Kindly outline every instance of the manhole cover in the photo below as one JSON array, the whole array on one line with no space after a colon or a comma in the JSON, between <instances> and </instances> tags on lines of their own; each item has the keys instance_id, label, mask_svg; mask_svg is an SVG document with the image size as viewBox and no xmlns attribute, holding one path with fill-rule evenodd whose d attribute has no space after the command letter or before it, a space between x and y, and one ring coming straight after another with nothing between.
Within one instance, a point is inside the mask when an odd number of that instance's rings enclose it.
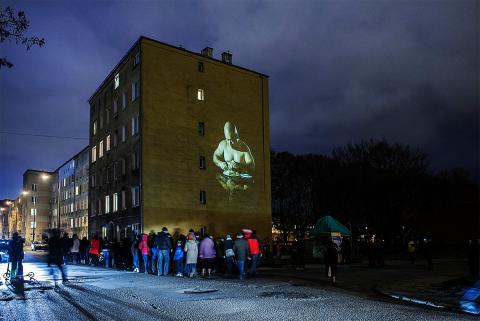
<instances>
[{"instance_id":1,"label":"manhole cover","mask_svg":"<svg viewBox=\"0 0 480 321\"><path fill-rule=\"evenodd\" d=\"M290 299L306 299L310 297L307 294L295 292L264 292L260 295L263 297L283 298Z\"/></svg>"}]
</instances>

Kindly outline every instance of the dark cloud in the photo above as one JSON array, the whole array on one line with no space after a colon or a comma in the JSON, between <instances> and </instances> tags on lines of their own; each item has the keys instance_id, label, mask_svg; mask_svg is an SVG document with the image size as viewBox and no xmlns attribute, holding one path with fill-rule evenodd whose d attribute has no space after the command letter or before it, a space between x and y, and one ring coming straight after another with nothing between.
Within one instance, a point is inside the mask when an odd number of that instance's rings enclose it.
<instances>
[{"instance_id":1,"label":"dark cloud","mask_svg":"<svg viewBox=\"0 0 480 321\"><path fill-rule=\"evenodd\" d=\"M334 147L363 139L380 138L406 143L428 152L435 168L466 166L478 176L479 152L479 108L478 91L479 49L478 1L278 1L241 1L135 2L28 2L14 1L12 6L25 10L31 22L30 33L46 37L47 43L44 48L27 51L13 44L2 44L2 53L13 60L15 69L0 71L0 129L5 130L83 137L88 135L88 98L140 34L198 51L207 45L214 47L216 57L224 50L231 50L235 63L270 75L271 144L274 149L302 153L309 152L329 154ZM13 197L21 188L21 175L26 168L54 169L82 148L87 142L0 135L1 153L0 179L0 197Z\"/></svg>"}]
</instances>

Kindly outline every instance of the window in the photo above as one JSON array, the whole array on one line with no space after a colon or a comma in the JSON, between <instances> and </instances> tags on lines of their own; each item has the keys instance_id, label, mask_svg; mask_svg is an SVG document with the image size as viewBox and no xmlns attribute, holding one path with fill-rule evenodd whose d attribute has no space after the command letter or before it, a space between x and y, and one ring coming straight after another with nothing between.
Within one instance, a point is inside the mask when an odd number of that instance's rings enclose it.
<instances>
[{"instance_id":1,"label":"window","mask_svg":"<svg viewBox=\"0 0 480 321\"><path fill-rule=\"evenodd\" d=\"M99 128L102 129L103 127L103 112L100 116L99 121Z\"/></svg>"},{"instance_id":2,"label":"window","mask_svg":"<svg viewBox=\"0 0 480 321\"><path fill-rule=\"evenodd\" d=\"M138 207L139 205L139 199L140 195L139 192L139 188L138 186L131 188L132 196L132 207Z\"/></svg>"},{"instance_id":3,"label":"window","mask_svg":"<svg viewBox=\"0 0 480 321\"><path fill-rule=\"evenodd\" d=\"M121 174L123 177L126 173L126 161L125 159L121 159Z\"/></svg>"},{"instance_id":4,"label":"window","mask_svg":"<svg viewBox=\"0 0 480 321\"><path fill-rule=\"evenodd\" d=\"M141 53L137 52L134 57L133 62L133 67L137 67L135 66L139 65L140 61L140 54Z\"/></svg>"},{"instance_id":5,"label":"window","mask_svg":"<svg viewBox=\"0 0 480 321\"><path fill-rule=\"evenodd\" d=\"M31 216L36 216L37 212L37 209L35 208L31 208Z\"/></svg>"},{"instance_id":6,"label":"window","mask_svg":"<svg viewBox=\"0 0 480 321\"><path fill-rule=\"evenodd\" d=\"M106 226L102 226L102 238L105 239L107 235L107 230Z\"/></svg>"},{"instance_id":7,"label":"window","mask_svg":"<svg viewBox=\"0 0 480 321\"><path fill-rule=\"evenodd\" d=\"M120 79L119 74L118 72L115 76L114 81L114 89L118 88L120 83Z\"/></svg>"},{"instance_id":8,"label":"window","mask_svg":"<svg viewBox=\"0 0 480 321\"><path fill-rule=\"evenodd\" d=\"M134 136L138 134L139 130L139 116L137 115L132 117L132 136Z\"/></svg>"},{"instance_id":9,"label":"window","mask_svg":"<svg viewBox=\"0 0 480 321\"><path fill-rule=\"evenodd\" d=\"M125 210L126 208L126 192L127 191L123 190L121 192L121 206L122 210Z\"/></svg>"},{"instance_id":10,"label":"window","mask_svg":"<svg viewBox=\"0 0 480 321\"><path fill-rule=\"evenodd\" d=\"M204 136L205 134L205 126L204 122L198 122L198 132L200 136Z\"/></svg>"},{"instance_id":11,"label":"window","mask_svg":"<svg viewBox=\"0 0 480 321\"><path fill-rule=\"evenodd\" d=\"M31 190L33 191L37 191L37 184L32 184Z\"/></svg>"},{"instance_id":12,"label":"window","mask_svg":"<svg viewBox=\"0 0 480 321\"><path fill-rule=\"evenodd\" d=\"M137 151L132 154L132 170L136 170L139 169L140 164L139 163L139 152Z\"/></svg>"},{"instance_id":13,"label":"window","mask_svg":"<svg viewBox=\"0 0 480 321\"><path fill-rule=\"evenodd\" d=\"M206 167L205 158L204 156L200 156L199 163L200 170L201 169L205 169Z\"/></svg>"},{"instance_id":14,"label":"window","mask_svg":"<svg viewBox=\"0 0 480 321\"><path fill-rule=\"evenodd\" d=\"M97 203L98 214L102 214L101 210L102 208L101 199L99 199L98 198Z\"/></svg>"},{"instance_id":15,"label":"window","mask_svg":"<svg viewBox=\"0 0 480 321\"><path fill-rule=\"evenodd\" d=\"M37 204L37 197L36 196L32 196L31 199L31 200L33 204Z\"/></svg>"},{"instance_id":16,"label":"window","mask_svg":"<svg viewBox=\"0 0 480 321\"><path fill-rule=\"evenodd\" d=\"M78 184L75 188L75 195L79 195L79 190L80 192Z\"/></svg>"},{"instance_id":17,"label":"window","mask_svg":"<svg viewBox=\"0 0 480 321\"><path fill-rule=\"evenodd\" d=\"M98 128L97 127L97 120L94 120L93 123L92 127L93 129L93 135L96 135L97 133Z\"/></svg>"},{"instance_id":18,"label":"window","mask_svg":"<svg viewBox=\"0 0 480 321\"><path fill-rule=\"evenodd\" d=\"M96 213L96 202L91 202L91 208L92 206L91 213L93 215L97 214Z\"/></svg>"},{"instance_id":19,"label":"window","mask_svg":"<svg viewBox=\"0 0 480 321\"><path fill-rule=\"evenodd\" d=\"M107 195L105 197L105 214L108 214L110 211L110 197L111 196Z\"/></svg>"},{"instance_id":20,"label":"window","mask_svg":"<svg viewBox=\"0 0 480 321\"><path fill-rule=\"evenodd\" d=\"M31 227L32 229L36 228L36 222L34 221L31 222Z\"/></svg>"},{"instance_id":21,"label":"window","mask_svg":"<svg viewBox=\"0 0 480 321\"><path fill-rule=\"evenodd\" d=\"M99 158L103 157L103 141L104 140L100 141L99 146Z\"/></svg>"},{"instance_id":22,"label":"window","mask_svg":"<svg viewBox=\"0 0 480 321\"><path fill-rule=\"evenodd\" d=\"M200 191L200 204L206 204L206 192L204 191Z\"/></svg>"},{"instance_id":23,"label":"window","mask_svg":"<svg viewBox=\"0 0 480 321\"><path fill-rule=\"evenodd\" d=\"M204 72L204 66L203 62L198 62L198 71L200 72Z\"/></svg>"},{"instance_id":24,"label":"window","mask_svg":"<svg viewBox=\"0 0 480 321\"><path fill-rule=\"evenodd\" d=\"M95 188L95 175L91 175L90 177L91 187L94 188Z\"/></svg>"},{"instance_id":25,"label":"window","mask_svg":"<svg viewBox=\"0 0 480 321\"><path fill-rule=\"evenodd\" d=\"M118 162L114 162L113 165L113 180L116 181L118 176Z\"/></svg>"},{"instance_id":26,"label":"window","mask_svg":"<svg viewBox=\"0 0 480 321\"><path fill-rule=\"evenodd\" d=\"M109 124L110 116L110 110L108 109L106 109L106 122L107 126Z\"/></svg>"},{"instance_id":27,"label":"window","mask_svg":"<svg viewBox=\"0 0 480 321\"><path fill-rule=\"evenodd\" d=\"M106 173L106 183L109 183L110 181L110 173L111 171L109 166L107 166L105 171Z\"/></svg>"},{"instance_id":28,"label":"window","mask_svg":"<svg viewBox=\"0 0 480 321\"><path fill-rule=\"evenodd\" d=\"M96 162L97 151L97 147L95 145L92 149L91 153L92 163Z\"/></svg>"},{"instance_id":29,"label":"window","mask_svg":"<svg viewBox=\"0 0 480 321\"><path fill-rule=\"evenodd\" d=\"M113 102L113 116L116 117L118 113L118 98L115 98Z\"/></svg>"},{"instance_id":30,"label":"window","mask_svg":"<svg viewBox=\"0 0 480 321\"><path fill-rule=\"evenodd\" d=\"M204 100L204 90L202 89L198 89L197 94L197 100L202 101Z\"/></svg>"},{"instance_id":31,"label":"window","mask_svg":"<svg viewBox=\"0 0 480 321\"><path fill-rule=\"evenodd\" d=\"M117 212L118 210L118 193L114 193L113 196L113 212Z\"/></svg>"},{"instance_id":32,"label":"window","mask_svg":"<svg viewBox=\"0 0 480 321\"><path fill-rule=\"evenodd\" d=\"M126 127L124 124L122 127L122 141L123 143L126 142Z\"/></svg>"},{"instance_id":33,"label":"window","mask_svg":"<svg viewBox=\"0 0 480 321\"><path fill-rule=\"evenodd\" d=\"M117 146L118 138L118 130L116 130L114 131L113 142L113 146L115 147Z\"/></svg>"},{"instance_id":34,"label":"window","mask_svg":"<svg viewBox=\"0 0 480 321\"><path fill-rule=\"evenodd\" d=\"M127 96L127 92L123 91L125 92L122 92L122 110L125 110L126 108Z\"/></svg>"},{"instance_id":35,"label":"window","mask_svg":"<svg viewBox=\"0 0 480 321\"><path fill-rule=\"evenodd\" d=\"M70 205L70 212L73 213L74 211L74 205L72 202Z\"/></svg>"},{"instance_id":36,"label":"window","mask_svg":"<svg viewBox=\"0 0 480 321\"><path fill-rule=\"evenodd\" d=\"M136 81L132 81L132 102L139 98L140 93L139 90L139 84L138 80L134 80Z\"/></svg>"},{"instance_id":37,"label":"window","mask_svg":"<svg viewBox=\"0 0 480 321\"><path fill-rule=\"evenodd\" d=\"M110 151L110 136L109 134L106 138L106 151Z\"/></svg>"}]
</instances>

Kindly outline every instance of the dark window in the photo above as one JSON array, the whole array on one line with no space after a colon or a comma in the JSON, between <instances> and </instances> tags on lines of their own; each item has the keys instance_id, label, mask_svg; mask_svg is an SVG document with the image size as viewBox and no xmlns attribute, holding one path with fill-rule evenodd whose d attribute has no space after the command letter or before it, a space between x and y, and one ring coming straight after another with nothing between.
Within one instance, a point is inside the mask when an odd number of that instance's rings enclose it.
<instances>
[{"instance_id":1,"label":"dark window","mask_svg":"<svg viewBox=\"0 0 480 321\"><path fill-rule=\"evenodd\" d=\"M200 191L200 204L206 204L206 192L204 191Z\"/></svg>"},{"instance_id":2,"label":"dark window","mask_svg":"<svg viewBox=\"0 0 480 321\"><path fill-rule=\"evenodd\" d=\"M204 122L198 122L198 132L200 136L204 136L205 134L205 126Z\"/></svg>"},{"instance_id":3,"label":"dark window","mask_svg":"<svg viewBox=\"0 0 480 321\"><path fill-rule=\"evenodd\" d=\"M205 158L204 156L200 156L199 163L200 169L205 169L206 167Z\"/></svg>"},{"instance_id":4,"label":"dark window","mask_svg":"<svg viewBox=\"0 0 480 321\"><path fill-rule=\"evenodd\" d=\"M200 72L204 72L204 66L203 62L198 62L198 71Z\"/></svg>"}]
</instances>

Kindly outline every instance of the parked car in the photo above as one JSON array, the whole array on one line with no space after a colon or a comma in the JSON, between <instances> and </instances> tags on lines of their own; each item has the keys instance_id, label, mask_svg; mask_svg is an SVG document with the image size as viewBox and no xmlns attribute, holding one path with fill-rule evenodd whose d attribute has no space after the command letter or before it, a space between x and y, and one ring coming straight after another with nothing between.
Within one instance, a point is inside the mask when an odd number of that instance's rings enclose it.
<instances>
[{"instance_id":1,"label":"parked car","mask_svg":"<svg viewBox=\"0 0 480 321\"><path fill-rule=\"evenodd\" d=\"M9 258L8 249L8 240L0 240L0 263L4 263L8 262Z\"/></svg>"},{"instance_id":2,"label":"parked car","mask_svg":"<svg viewBox=\"0 0 480 321\"><path fill-rule=\"evenodd\" d=\"M48 249L48 243L45 241L40 241L42 242L37 241L33 241L35 242L32 242L31 247L32 251L41 251L39 250L47 251Z\"/></svg>"}]
</instances>

